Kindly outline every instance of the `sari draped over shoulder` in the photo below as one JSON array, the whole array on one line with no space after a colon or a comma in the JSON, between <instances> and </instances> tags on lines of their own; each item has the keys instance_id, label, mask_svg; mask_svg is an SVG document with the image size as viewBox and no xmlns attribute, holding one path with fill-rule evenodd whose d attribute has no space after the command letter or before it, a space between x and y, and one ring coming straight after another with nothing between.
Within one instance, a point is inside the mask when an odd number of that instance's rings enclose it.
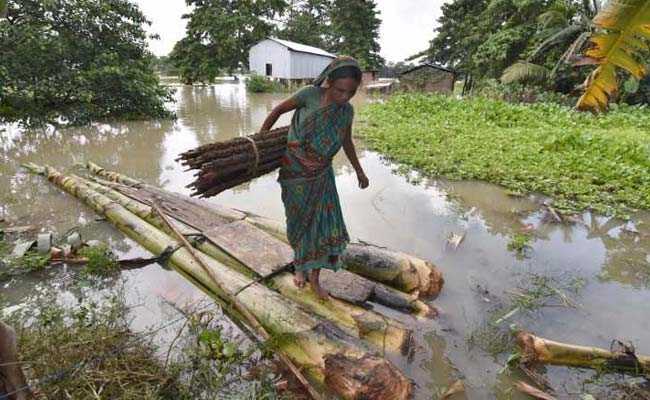
<instances>
[{"instance_id":1,"label":"sari draped over shoulder","mask_svg":"<svg viewBox=\"0 0 650 400\"><path fill-rule=\"evenodd\" d=\"M332 160L341 147L344 136L353 119L353 107L348 103L342 105L332 104L320 107L320 88L312 86L301 91L312 97L312 111L307 107L296 111L289 131L287 150L283 158L279 178L282 190L282 198L285 208L288 239L294 251L294 265L296 270L303 271L315 268L327 268L335 270L340 268L340 256L334 264L330 263L330 257L341 255L349 241L348 233L344 222L336 186Z\"/></svg>"}]
</instances>

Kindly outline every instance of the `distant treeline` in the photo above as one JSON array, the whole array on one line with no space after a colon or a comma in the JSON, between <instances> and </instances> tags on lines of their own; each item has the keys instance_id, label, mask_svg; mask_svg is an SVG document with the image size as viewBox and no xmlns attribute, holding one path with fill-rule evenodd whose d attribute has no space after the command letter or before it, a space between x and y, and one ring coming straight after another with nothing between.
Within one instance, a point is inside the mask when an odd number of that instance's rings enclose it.
<instances>
[{"instance_id":1,"label":"distant treeline","mask_svg":"<svg viewBox=\"0 0 650 400\"><path fill-rule=\"evenodd\" d=\"M601 42L609 43L616 32L626 26L632 31L632 23L650 23L648 15L643 15L646 0L632 0L625 2L608 2L596 0L453 0L442 5L442 12L428 49L412 58L421 58L453 68L466 78L466 90L482 85L487 80L497 80L506 84L522 84L536 86L541 89L567 94L580 94L579 87L594 69L575 65L593 65L595 61L584 58L585 50L595 46L589 40L593 33L601 34ZM622 34L614 45L621 47L615 51L621 56L614 64L638 68L632 62L646 63L649 58L647 35L627 36ZM640 80L625 73L617 73L618 78L624 82L617 94L620 99L632 103L647 103L650 99L650 78ZM616 18L612 36L603 36L603 29L598 29L593 18L608 5L609 16Z\"/></svg>"},{"instance_id":2,"label":"distant treeline","mask_svg":"<svg viewBox=\"0 0 650 400\"><path fill-rule=\"evenodd\" d=\"M113 119L167 118L171 115L164 103L172 99L170 90L161 85L154 70L153 57L147 49L147 35L143 26L150 23L135 4L127 0L8 0L6 14L0 21L0 123L19 122L25 125L60 124L84 124L94 120Z\"/></svg>"},{"instance_id":3,"label":"distant treeline","mask_svg":"<svg viewBox=\"0 0 650 400\"><path fill-rule=\"evenodd\" d=\"M256 43L269 36L273 36L321 48L336 54L350 55L358 59L364 69L378 69L385 63L379 54L380 48L378 40L381 21L375 0L256 0L214 0L209 2L198 0L185 0L192 11L183 17L187 22L186 36L176 44L170 56L173 66L186 83L211 82L218 76L248 69L248 50Z\"/></svg>"}]
</instances>

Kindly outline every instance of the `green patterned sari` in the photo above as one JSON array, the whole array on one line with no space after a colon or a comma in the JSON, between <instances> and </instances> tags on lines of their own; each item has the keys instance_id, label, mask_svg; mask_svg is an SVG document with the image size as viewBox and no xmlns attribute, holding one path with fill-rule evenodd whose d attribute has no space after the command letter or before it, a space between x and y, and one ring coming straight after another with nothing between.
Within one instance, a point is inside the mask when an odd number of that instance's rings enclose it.
<instances>
[{"instance_id":1,"label":"green patterned sari","mask_svg":"<svg viewBox=\"0 0 650 400\"><path fill-rule=\"evenodd\" d=\"M353 120L353 107L348 103L342 105L332 104L321 106L321 100L324 90L317 86L309 86L299 91L293 98L298 105L289 130L287 151L283 159L279 180L282 190L282 198L285 208L288 239L294 251L294 265L297 271L304 271L316 268L327 268L336 270L341 267L340 256L335 263L330 263L331 258L339 255L345 250L349 237L343 218L332 166L332 159L342 146L344 137Z\"/></svg>"}]
</instances>

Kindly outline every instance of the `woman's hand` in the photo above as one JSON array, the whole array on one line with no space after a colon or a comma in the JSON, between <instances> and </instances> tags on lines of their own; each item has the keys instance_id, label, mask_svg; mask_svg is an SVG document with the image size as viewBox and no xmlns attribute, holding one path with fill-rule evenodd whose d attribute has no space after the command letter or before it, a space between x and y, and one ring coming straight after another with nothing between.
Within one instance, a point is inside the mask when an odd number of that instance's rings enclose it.
<instances>
[{"instance_id":1,"label":"woman's hand","mask_svg":"<svg viewBox=\"0 0 650 400\"><path fill-rule=\"evenodd\" d=\"M357 174L358 183L360 188L362 189L366 189L369 185L369 180L363 171L358 171Z\"/></svg>"}]
</instances>

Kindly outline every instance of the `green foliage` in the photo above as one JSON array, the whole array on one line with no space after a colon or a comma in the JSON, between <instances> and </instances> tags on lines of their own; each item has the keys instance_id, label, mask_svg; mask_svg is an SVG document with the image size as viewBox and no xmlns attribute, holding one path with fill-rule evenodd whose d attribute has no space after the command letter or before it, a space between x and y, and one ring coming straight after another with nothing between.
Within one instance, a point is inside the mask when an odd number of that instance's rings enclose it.
<instances>
[{"instance_id":1,"label":"green foliage","mask_svg":"<svg viewBox=\"0 0 650 400\"><path fill-rule=\"evenodd\" d=\"M529 62L516 62L504 70L500 80L505 84L508 84L516 82L527 83L545 83L549 76L549 71L545 68Z\"/></svg>"},{"instance_id":2,"label":"green foliage","mask_svg":"<svg viewBox=\"0 0 650 400\"><path fill-rule=\"evenodd\" d=\"M482 81L476 85L475 92L479 96L495 100L501 100L512 103L553 103L570 107L575 104L576 98L561 93L550 91L542 86L534 85L528 85L516 83L504 84L492 79Z\"/></svg>"},{"instance_id":3,"label":"green foliage","mask_svg":"<svg viewBox=\"0 0 650 400\"><path fill-rule=\"evenodd\" d=\"M491 295L489 309L485 311L486 319L468 333L465 339L470 348L477 347L494 357L512 350L514 344L512 332L513 328L522 323L524 318L547 307L565 307L574 308L578 306L572 298L577 297L586 283L585 279L577 275L565 274L543 274L527 271L519 275L519 281L513 287L506 290L507 297L501 298ZM485 292L480 285L476 288L485 296ZM516 360L510 359L508 363Z\"/></svg>"},{"instance_id":4,"label":"green foliage","mask_svg":"<svg viewBox=\"0 0 650 400\"><path fill-rule=\"evenodd\" d=\"M187 20L186 36L176 44L170 56L185 82L189 84L196 82L213 82L220 72L231 73L248 66L248 51L251 46L271 34L275 28L272 21L278 18L288 6L284 0L262 0L258 1L242 0L217 0L209 2L198 0L186 0L187 5L193 8L191 12L182 17Z\"/></svg>"},{"instance_id":5,"label":"green foliage","mask_svg":"<svg viewBox=\"0 0 650 400\"><path fill-rule=\"evenodd\" d=\"M80 398L94 398L96 393L102 393L103 398L143 399L177 398L181 386L177 377L167 373L160 365L155 354L156 348L150 340L143 340L129 330L127 312L123 302L118 299L110 299L102 305L94 302L85 302L69 309L57 304L54 298L49 297L27 304L26 310L12 314L8 321L16 329L20 358L28 363L27 374L34 379L51 378L40 381L38 389L42 396L49 399Z\"/></svg>"},{"instance_id":6,"label":"green foliage","mask_svg":"<svg viewBox=\"0 0 650 400\"><path fill-rule=\"evenodd\" d=\"M286 90L281 84L270 80L263 76L257 75L251 75L246 81L246 86L248 91L255 93L261 93L282 92Z\"/></svg>"},{"instance_id":7,"label":"green foliage","mask_svg":"<svg viewBox=\"0 0 650 400\"><path fill-rule=\"evenodd\" d=\"M517 254L518 257L522 257L525 256L526 252L530 247L530 243L532 239L532 235L520 233L516 233L511 239L507 246L508 250L513 251Z\"/></svg>"},{"instance_id":8,"label":"green foliage","mask_svg":"<svg viewBox=\"0 0 650 400\"><path fill-rule=\"evenodd\" d=\"M399 62L395 63L389 61L383 65L380 71L380 76L388 78L395 78L399 77L402 73L411 68L415 67L415 65L411 63Z\"/></svg>"},{"instance_id":9,"label":"green foliage","mask_svg":"<svg viewBox=\"0 0 650 400\"><path fill-rule=\"evenodd\" d=\"M630 78L635 81L634 88L628 90L625 99L626 103L631 104L650 104L650 74L643 79L637 82L634 78Z\"/></svg>"},{"instance_id":10,"label":"green foliage","mask_svg":"<svg viewBox=\"0 0 650 400\"><path fill-rule=\"evenodd\" d=\"M17 258L11 256L11 246L0 237L0 281L11 278L13 276L43 270L50 264L50 259L49 255L42 255L34 251L27 252L24 256Z\"/></svg>"},{"instance_id":11,"label":"green foliage","mask_svg":"<svg viewBox=\"0 0 650 400\"><path fill-rule=\"evenodd\" d=\"M292 1L290 6L287 11L286 22L283 29L279 30L278 35L279 38L288 40L329 50L331 33L330 24L330 12L332 0L300 0L298 1Z\"/></svg>"},{"instance_id":12,"label":"green foliage","mask_svg":"<svg viewBox=\"0 0 650 400\"><path fill-rule=\"evenodd\" d=\"M549 86L564 93L571 91L585 77L584 73L577 73L568 66L582 46L590 29L590 21L595 12L593 2L580 0L455 0L442 6L442 11L435 37L430 43L429 49L423 53L427 59L453 68L477 80L499 77L510 66L521 60L534 65L538 76L543 67L549 72ZM529 74L518 76L528 78Z\"/></svg>"},{"instance_id":13,"label":"green foliage","mask_svg":"<svg viewBox=\"0 0 650 400\"><path fill-rule=\"evenodd\" d=\"M431 61L454 68L467 74L476 73L472 57L479 45L485 40L481 14L486 8L489 2L488 0L456 0L443 4L441 8L442 15L438 20L438 26L435 37L430 43L427 58Z\"/></svg>"},{"instance_id":14,"label":"green foliage","mask_svg":"<svg viewBox=\"0 0 650 400\"><path fill-rule=\"evenodd\" d=\"M152 57L147 48L147 36L142 26L149 23L136 5L127 0L55 0L47 1L27 0L23 1L9 0L7 19L0 24L0 122L20 121L28 125L39 125L45 123L59 123L84 124L94 120L114 118L130 119L151 118L166 118L171 116L164 103L172 99L170 90L162 87L152 67Z\"/></svg>"},{"instance_id":15,"label":"green foliage","mask_svg":"<svg viewBox=\"0 0 650 400\"><path fill-rule=\"evenodd\" d=\"M590 208L598 212L625 217L631 209L650 209L650 134L650 114L646 109L620 105L609 114L596 117L575 112L569 108L554 104L543 103L531 105L513 104L478 97L462 100L441 96L412 94L392 96L385 104L371 104L363 110L364 118L371 122L361 129L370 146L385 154L391 159L418 170L429 176L446 176L452 179L479 179L499 184L516 192L541 192L555 198L555 208L565 212L574 212Z\"/></svg>"},{"instance_id":16,"label":"green foliage","mask_svg":"<svg viewBox=\"0 0 650 400\"><path fill-rule=\"evenodd\" d=\"M332 49L335 53L347 55L357 58L361 65L362 69L378 69L384 61L379 54L380 48L378 40L381 21L378 17L377 3L373 0L333 0L333 5L331 11Z\"/></svg>"},{"instance_id":17,"label":"green foliage","mask_svg":"<svg viewBox=\"0 0 650 400\"><path fill-rule=\"evenodd\" d=\"M376 2L372 0L296 0L289 3L284 0L264 0L260 1L240 0L221 0L209 2L194 0L186 0L186 4L193 7L191 13L184 16L188 21L186 36L176 44L170 56L184 81L189 84L197 82L212 82L221 73L229 73L248 68L249 48L266 37L273 36L322 48L331 52L353 56L359 60L363 68L378 68L384 63L379 54L380 47L378 41L380 22Z\"/></svg>"},{"instance_id":18,"label":"green foliage","mask_svg":"<svg viewBox=\"0 0 650 400\"><path fill-rule=\"evenodd\" d=\"M525 275L517 291L513 291L511 295L510 302L511 306L520 310L530 312L535 311L548 306L558 306L573 307L574 304L567 294L568 293L575 295L583 288L586 283L584 278L578 276L568 277L552 276L535 273L530 273Z\"/></svg>"},{"instance_id":19,"label":"green foliage","mask_svg":"<svg viewBox=\"0 0 650 400\"><path fill-rule=\"evenodd\" d=\"M34 251L29 251L23 256L19 258L11 260L11 264L16 267L21 268L27 271L40 271L44 269L50 263L50 259L49 255L40 254Z\"/></svg>"},{"instance_id":20,"label":"green foliage","mask_svg":"<svg viewBox=\"0 0 650 400\"><path fill-rule=\"evenodd\" d=\"M159 57L153 57L153 67L156 72L162 75L177 75L178 71L169 56L163 56Z\"/></svg>"},{"instance_id":21,"label":"green foliage","mask_svg":"<svg viewBox=\"0 0 650 400\"><path fill-rule=\"evenodd\" d=\"M535 31L535 24L516 26L501 29L489 35L486 39L477 49L473 56L473 60L476 70L481 71L483 76L492 78L499 77L506 67L513 64L525 49L532 35Z\"/></svg>"},{"instance_id":22,"label":"green foliage","mask_svg":"<svg viewBox=\"0 0 650 400\"><path fill-rule=\"evenodd\" d=\"M119 264L116 257L108 247L104 245L89 247L84 247L78 252L81 257L87 258L87 262L84 268L83 273L90 275L98 275L103 276L112 274L119 271Z\"/></svg>"},{"instance_id":23,"label":"green foliage","mask_svg":"<svg viewBox=\"0 0 650 400\"><path fill-rule=\"evenodd\" d=\"M97 394L106 399L181 400L206 399L283 399L273 384L279 379L269 366L253 356L256 346L241 346L226 338L215 311L204 309L199 312L187 311L185 323L180 318L178 335L166 349L158 347L160 337L156 334L160 328L136 332L131 330L130 323L134 311L126 305L124 293L119 289L101 298L91 297L95 300L82 300L77 304L65 306L57 302L54 293L29 299L16 311L5 316L4 321L13 326L17 333L20 361L26 362L25 372L29 380L39 382L38 389L43 399L77 399L98 398ZM256 377L248 373L244 378L242 372L257 370ZM174 328L167 320L165 330Z\"/></svg>"}]
</instances>

